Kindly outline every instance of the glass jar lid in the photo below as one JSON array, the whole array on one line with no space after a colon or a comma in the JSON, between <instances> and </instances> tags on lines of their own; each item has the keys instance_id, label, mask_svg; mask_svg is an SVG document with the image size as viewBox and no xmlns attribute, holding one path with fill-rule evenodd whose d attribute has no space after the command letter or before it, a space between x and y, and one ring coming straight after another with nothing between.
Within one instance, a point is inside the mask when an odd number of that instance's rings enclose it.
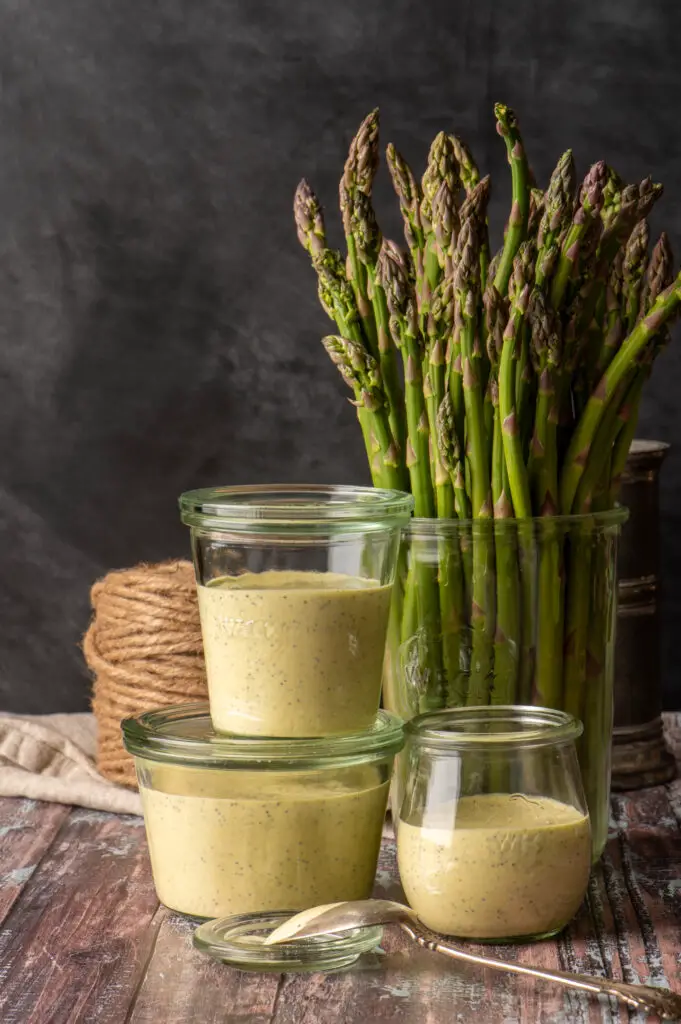
<instances>
[{"instance_id":1,"label":"glass jar lid","mask_svg":"<svg viewBox=\"0 0 681 1024\"><path fill-rule=\"evenodd\" d=\"M562 711L539 707L497 705L449 709L423 714L412 719L405 727L405 732L411 742L445 752L478 749L507 749L557 745L574 742L583 732L582 723L571 715Z\"/></svg>"},{"instance_id":2,"label":"glass jar lid","mask_svg":"<svg viewBox=\"0 0 681 1024\"><path fill-rule=\"evenodd\" d=\"M179 501L182 522L191 527L209 530L247 533L276 531L281 532L306 533L340 527L350 530L373 531L406 522L410 518L414 502L413 497L405 492L368 487L333 485L274 485L229 486L188 491L180 496Z\"/></svg>"},{"instance_id":3,"label":"glass jar lid","mask_svg":"<svg viewBox=\"0 0 681 1024\"><path fill-rule=\"evenodd\" d=\"M269 946L264 944L264 939L276 928L293 915L294 911L271 911L233 916L203 923L194 931L193 942L197 949L221 961L243 970L263 972L310 972L337 970L351 965L363 954L376 948L381 940L383 930L379 927L359 928L347 933L318 936Z\"/></svg>"},{"instance_id":4,"label":"glass jar lid","mask_svg":"<svg viewBox=\"0 0 681 1024\"><path fill-rule=\"evenodd\" d=\"M403 726L401 720L386 711L379 711L371 727L362 732L311 738L268 738L218 733L213 729L207 701L181 704L145 713L122 721L124 743L129 753L149 759L193 767L216 768L290 770L370 762L395 754L403 746Z\"/></svg>"}]
</instances>

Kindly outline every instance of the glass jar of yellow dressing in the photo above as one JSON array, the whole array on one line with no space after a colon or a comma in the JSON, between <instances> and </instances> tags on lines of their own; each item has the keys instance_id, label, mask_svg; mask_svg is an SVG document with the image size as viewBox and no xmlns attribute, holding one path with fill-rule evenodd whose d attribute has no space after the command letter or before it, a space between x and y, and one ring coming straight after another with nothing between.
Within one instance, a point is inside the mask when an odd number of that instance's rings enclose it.
<instances>
[{"instance_id":1,"label":"glass jar of yellow dressing","mask_svg":"<svg viewBox=\"0 0 681 1024\"><path fill-rule=\"evenodd\" d=\"M216 729L225 733L287 737L320 736L360 731L370 726L378 709L389 613L401 533L411 514L413 498L401 492L349 486L271 485L244 487L224 487L188 492L180 497L181 520L190 527L212 720Z\"/></svg>"},{"instance_id":2,"label":"glass jar of yellow dressing","mask_svg":"<svg viewBox=\"0 0 681 1024\"><path fill-rule=\"evenodd\" d=\"M396 717L380 710L367 731L323 739L269 739L219 735L212 726L206 702L145 713L122 723L125 745L135 760L155 886L161 903L182 913L205 918L279 910L296 911L324 903L369 898L373 886L394 756L403 744L402 724Z\"/></svg>"},{"instance_id":3,"label":"glass jar of yellow dressing","mask_svg":"<svg viewBox=\"0 0 681 1024\"><path fill-rule=\"evenodd\" d=\"M577 912L587 889L591 860L591 833L575 746L582 724L564 712L528 707L487 706L445 710L420 716L406 724L406 744L400 759L393 797L399 872L407 900L426 926L437 932L482 941L524 941L545 938L559 932Z\"/></svg>"}]
</instances>

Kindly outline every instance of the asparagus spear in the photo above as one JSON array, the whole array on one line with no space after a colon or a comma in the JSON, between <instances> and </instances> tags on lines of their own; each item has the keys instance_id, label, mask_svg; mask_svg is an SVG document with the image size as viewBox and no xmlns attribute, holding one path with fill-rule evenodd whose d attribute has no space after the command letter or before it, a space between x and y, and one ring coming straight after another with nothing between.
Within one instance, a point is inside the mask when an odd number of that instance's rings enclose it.
<instances>
[{"instance_id":1,"label":"asparagus spear","mask_svg":"<svg viewBox=\"0 0 681 1024\"><path fill-rule=\"evenodd\" d=\"M424 270L421 293L418 297L418 305L421 318L422 330L427 330L427 321L432 294L441 279L444 267L444 253L441 244L445 242L448 234L450 245L453 227L453 212L456 206L456 196L460 188L458 169L450 139L444 132L440 132L431 146L426 169L422 179L421 188L422 196L420 208L420 218L425 237L424 260Z\"/></svg>"},{"instance_id":2,"label":"asparagus spear","mask_svg":"<svg viewBox=\"0 0 681 1024\"><path fill-rule=\"evenodd\" d=\"M302 179L297 188L294 198L294 216L298 238L300 243L312 259L321 255L327 247L325 228L322 209L318 199L306 179Z\"/></svg>"},{"instance_id":3,"label":"asparagus spear","mask_svg":"<svg viewBox=\"0 0 681 1024\"><path fill-rule=\"evenodd\" d=\"M374 471L381 475L386 487L402 490L407 488L407 478L400 454L393 440L388 418L386 398L378 364L363 346L352 340L334 335L324 337L322 342L329 356L354 394L354 403L359 413L362 409L371 422L378 449L374 463Z\"/></svg>"},{"instance_id":4,"label":"asparagus spear","mask_svg":"<svg viewBox=\"0 0 681 1024\"><path fill-rule=\"evenodd\" d=\"M353 288L369 348L374 357L378 357L378 342L377 331L368 292L367 271L357 252L357 241L353 231L353 215L358 193L370 196L379 161L378 148L379 121L377 108L365 118L351 144L339 187L339 199L348 252L348 278Z\"/></svg>"},{"instance_id":5,"label":"asparagus spear","mask_svg":"<svg viewBox=\"0 0 681 1024\"><path fill-rule=\"evenodd\" d=\"M487 332L487 349L490 366L486 397L493 411L492 450L492 492L494 519L496 574L496 624L494 642L494 681L491 698L493 703L513 703L518 696L517 687L521 645L519 575L516 531L512 521L513 513L507 469L504 457L501 419L499 409L499 363L503 345L503 331L508 319L508 304L490 282L483 297Z\"/></svg>"},{"instance_id":6,"label":"asparagus spear","mask_svg":"<svg viewBox=\"0 0 681 1024\"><path fill-rule=\"evenodd\" d=\"M673 255L667 232L662 232L653 250L647 271L641 299L641 307L644 312L648 312L660 294L671 282L673 278Z\"/></svg>"},{"instance_id":7,"label":"asparagus spear","mask_svg":"<svg viewBox=\"0 0 681 1024\"><path fill-rule=\"evenodd\" d=\"M621 250L613 261L608 279L605 301L605 312L603 328L600 335L600 344L592 377L596 381L600 379L620 346L624 337L624 324L622 316L621 305L623 290L623 254Z\"/></svg>"},{"instance_id":8,"label":"asparagus spear","mask_svg":"<svg viewBox=\"0 0 681 1024\"><path fill-rule=\"evenodd\" d=\"M558 318L547 303L543 292L536 287L530 295L528 314L531 331L531 351L534 368L539 383L532 441L528 470L530 486L534 501L534 506L541 516L556 515L558 504L558 457L556 432L558 420L557 381L561 355Z\"/></svg>"},{"instance_id":9,"label":"asparagus spear","mask_svg":"<svg viewBox=\"0 0 681 1024\"><path fill-rule=\"evenodd\" d=\"M623 263L623 293L625 298L624 323L626 333L632 332L639 315L641 294L648 257L649 231L647 221L643 218L635 227L627 243Z\"/></svg>"},{"instance_id":10,"label":"asparagus spear","mask_svg":"<svg viewBox=\"0 0 681 1024\"><path fill-rule=\"evenodd\" d=\"M527 232L527 237L535 237L544 213L545 195L540 188L530 187Z\"/></svg>"},{"instance_id":11,"label":"asparagus spear","mask_svg":"<svg viewBox=\"0 0 681 1024\"><path fill-rule=\"evenodd\" d=\"M465 607L466 592L464 566L456 532L441 540L438 558L439 570L438 574L444 665L447 681L447 706L458 706L465 703L467 694L467 678L460 666L471 658L466 649L464 628L466 624ZM445 395L438 410L436 420L436 436L440 463L451 478L451 483L457 494L457 509L466 517L465 504L467 500L463 486L463 474L461 464L461 446L456 436L450 396Z\"/></svg>"},{"instance_id":12,"label":"asparagus spear","mask_svg":"<svg viewBox=\"0 0 681 1024\"><path fill-rule=\"evenodd\" d=\"M428 326L428 341L424 379L424 390L429 422L430 435L432 439L438 439L438 428L437 417L446 392L445 367L445 348L452 333L454 314L454 299L453 282L450 276L441 280L433 296ZM441 460L439 446L436 442L432 447L433 476L435 485L436 506L438 518L451 518L454 509L452 488L448 473Z\"/></svg>"},{"instance_id":13,"label":"asparagus spear","mask_svg":"<svg viewBox=\"0 0 681 1024\"><path fill-rule=\"evenodd\" d=\"M512 206L502 255L494 279L495 286L500 293L505 296L513 267L513 262L519 247L526 236L529 213L530 172L516 116L511 109L502 104L496 104L494 109L497 120L497 131L505 140L512 176Z\"/></svg>"},{"instance_id":14,"label":"asparagus spear","mask_svg":"<svg viewBox=\"0 0 681 1024\"><path fill-rule=\"evenodd\" d=\"M622 477L631 445L635 435L643 389L652 369L653 361L669 341L669 327L663 327L649 351L649 356L640 367L628 391L624 402L619 412L619 419L622 425L615 442L612 454L610 489L610 506L614 505L618 496ZM673 278L673 256L668 237L663 231L652 252L641 297L641 308L645 313L650 310L662 291L670 285Z\"/></svg>"},{"instance_id":15,"label":"asparagus spear","mask_svg":"<svg viewBox=\"0 0 681 1024\"><path fill-rule=\"evenodd\" d=\"M404 365L407 432L406 460L411 482L411 488L415 501L415 515L422 517L432 517L435 513L434 497L430 474L428 421L423 392L422 363L423 357L423 341L419 332L415 300L404 271L404 267L385 245L381 251L377 268L378 280L385 293L390 317L390 330L394 341L402 356Z\"/></svg>"},{"instance_id":16,"label":"asparagus spear","mask_svg":"<svg viewBox=\"0 0 681 1024\"><path fill-rule=\"evenodd\" d=\"M674 283L661 293L646 315L640 320L624 342L605 372L590 399L573 433L566 456L560 484L561 506L564 512L571 511L575 497L597 429L613 396L628 375L632 366L652 339L678 311L681 304L681 274Z\"/></svg>"},{"instance_id":17,"label":"asparagus spear","mask_svg":"<svg viewBox=\"0 0 681 1024\"><path fill-rule=\"evenodd\" d=\"M479 254L479 238L476 219L474 215L463 220L454 260L455 268L454 290L461 324L460 339L463 374L463 390L468 436L467 443L471 477L471 499L473 520L478 520L473 529L472 606L471 620L472 636L471 670L468 703L478 704L488 702L494 640L493 533L489 528L492 512L489 458L484 425L482 386L478 369L479 358L475 351L478 334Z\"/></svg>"},{"instance_id":18,"label":"asparagus spear","mask_svg":"<svg viewBox=\"0 0 681 1024\"><path fill-rule=\"evenodd\" d=\"M480 173L473 157L465 142L455 135L450 135L449 137L458 166L462 184L467 194L470 194L480 180Z\"/></svg>"},{"instance_id":19,"label":"asparagus spear","mask_svg":"<svg viewBox=\"0 0 681 1024\"><path fill-rule=\"evenodd\" d=\"M599 213L603 202L603 189L605 184L607 168L604 161L599 161L591 167L581 187L578 207L573 216L572 221L561 247L557 265L551 287L551 300L553 307L557 310L563 301L568 285L574 274L580 252L586 239L600 231Z\"/></svg>"},{"instance_id":20,"label":"asparagus spear","mask_svg":"<svg viewBox=\"0 0 681 1024\"><path fill-rule=\"evenodd\" d=\"M351 214L351 230L355 245L356 255L366 270L367 280L367 293L372 305L377 337L378 359L385 389L392 435L399 450L403 453L406 440L406 431L404 413L404 398L397 368L395 348L389 329L389 316L385 294L377 278L377 264L382 242L382 235L377 223L370 196L358 189L355 193Z\"/></svg>"},{"instance_id":21,"label":"asparagus spear","mask_svg":"<svg viewBox=\"0 0 681 1024\"><path fill-rule=\"evenodd\" d=\"M537 232L537 257L535 277L539 287L549 280L555 268L560 246L567 232L573 215L575 183L575 169L572 151L568 149L560 159L552 175L546 192L543 213Z\"/></svg>"},{"instance_id":22,"label":"asparagus spear","mask_svg":"<svg viewBox=\"0 0 681 1024\"><path fill-rule=\"evenodd\" d=\"M421 198L421 190L410 167L393 145L389 144L386 151L386 158L394 189L398 197L404 224L405 239L410 252L414 267L417 295L421 294L423 286L425 234L420 212Z\"/></svg>"},{"instance_id":23,"label":"asparagus spear","mask_svg":"<svg viewBox=\"0 0 681 1024\"><path fill-rule=\"evenodd\" d=\"M510 314L504 337L499 372L499 402L505 458L508 469L512 501L516 517L521 519L532 517L532 508L528 476L524 462L516 404L516 365L520 355L521 335L529 300L535 253L534 243L526 242L520 248L513 264L513 276L509 287Z\"/></svg>"}]
</instances>

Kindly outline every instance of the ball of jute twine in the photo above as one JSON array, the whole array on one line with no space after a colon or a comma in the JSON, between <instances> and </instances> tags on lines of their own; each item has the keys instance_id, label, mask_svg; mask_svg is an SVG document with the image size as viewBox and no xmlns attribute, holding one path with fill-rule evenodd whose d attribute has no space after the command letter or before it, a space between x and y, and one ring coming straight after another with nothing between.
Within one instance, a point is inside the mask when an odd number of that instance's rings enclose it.
<instances>
[{"instance_id":1,"label":"ball of jute twine","mask_svg":"<svg viewBox=\"0 0 681 1024\"><path fill-rule=\"evenodd\" d=\"M132 787L136 786L133 760L123 746L120 724L122 719L149 710L182 702L207 699L203 650L193 566L188 561L170 561L153 565L142 564L130 569L112 571L92 586L91 599L94 615L83 641L85 658L94 676L92 707L98 723L98 771L110 780Z\"/></svg>"}]
</instances>

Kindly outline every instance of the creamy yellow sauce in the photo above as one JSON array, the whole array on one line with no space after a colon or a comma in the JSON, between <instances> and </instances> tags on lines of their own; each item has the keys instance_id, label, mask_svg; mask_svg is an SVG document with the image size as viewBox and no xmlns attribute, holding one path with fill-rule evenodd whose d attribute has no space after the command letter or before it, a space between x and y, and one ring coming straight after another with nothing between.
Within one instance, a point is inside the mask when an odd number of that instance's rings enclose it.
<instances>
[{"instance_id":1,"label":"creamy yellow sauce","mask_svg":"<svg viewBox=\"0 0 681 1024\"><path fill-rule=\"evenodd\" d=\"M372 723L378 709L391 588L376 581L332 573L270 571L218 579L198 588L198 593L212 722L218 731L255 735L300 737L366 730Z\"/></svg>"},{"instance_id":2,"label":"creamy yellow sauce","mask_svg":"<svg viewBox=\"0 0 681 1024\"><path fill-rule=\"evenodd\" d=\"M397 831L398 864L402 884L409 903L426 926L441 933L471 938L498 939L538 936L558 931L574 916L584 896L588 882L591 858L589 818L573 807L551 799L513 794L492 794L461 798L457 803L426 816L423 825L414 825L400 819Z\"/></svg>"},{"instance_id":3,"label":"creamy yellow sauce","mask_svg":"<svg viewBox=\"0 0 681 1024\"><path fill-rule=\"evenodd\" d=\"M176 767L142 762L138 770L153 876L159 899L168 907L193 916L212 917L268 910L299 910L324 903L367 898L372 892L388 790L383 769L373 765L306 773L219 771Z\"/></svg>"}]
</instances>

